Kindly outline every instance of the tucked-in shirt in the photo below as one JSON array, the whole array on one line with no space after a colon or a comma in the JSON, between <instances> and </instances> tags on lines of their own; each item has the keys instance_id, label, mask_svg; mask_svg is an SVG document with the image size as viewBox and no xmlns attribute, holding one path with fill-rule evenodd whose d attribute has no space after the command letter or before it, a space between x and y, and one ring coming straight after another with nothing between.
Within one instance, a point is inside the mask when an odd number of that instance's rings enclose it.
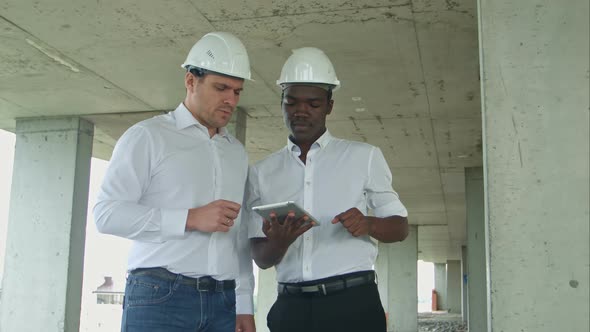
<instances>
[{"instance_id":1,"label":"tucked-in shirt","mask_svg":"<svg viewBox=\"0 0 590 332\"><path fill-rule=\"evenodd\" d=\"M291 244L281 262L276 267L278 282L299 282L313 280L348 273L373 269L377 253L376 245L368 235L357 237L353 237L340 223L334 224L330 223L336 215L355 207L366 215L371 211L376 217L407 216L407 211L392 187L392 175L380 149L369 144L334 138L327 130L312 146L308 152L305 164L298 158L301 153L300 148L289 140L287 146L250 167L247 184L245 217L248 223L248 237L253 238L265 238L262 228L262 218L250 210L254 206L275 203L283 201L295 201L319 221L319 225L307 231Z\"/></svg>"},{"instance_id":2,"label":"tucked-in shirt","mask_svg":"<svg viewBox=\"0 0 590 332\"><path fill-rule=\"evenodd\" d=\"M180 104L175 111L140 122L127 130L117 142L94 208L95 221L99 231L133 240L128 259L128 271L138 268L163 267L172 272L191 277L211 276L219 280L237 279L237 313L253 314L252 300L253 280L246 225L241 222L241 212L230 231L209 233L194 231L185 231L188 209L200 207L219 199L227 200L242 204L248 166L247 155L242 144L227 132L226 128L220 128L219 133L210 138L207 128L198 122L184 105Z\"/></svg>"}]
</instances>

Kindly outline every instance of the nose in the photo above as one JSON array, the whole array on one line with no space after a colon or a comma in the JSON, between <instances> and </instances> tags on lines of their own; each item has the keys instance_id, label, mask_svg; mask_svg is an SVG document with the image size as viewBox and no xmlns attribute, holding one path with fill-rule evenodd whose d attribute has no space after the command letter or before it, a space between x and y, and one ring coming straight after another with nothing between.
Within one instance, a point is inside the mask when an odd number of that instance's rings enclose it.
<instances>
[{"instance_id":1,"label":"nose","mask_svg":"<svg viewBox=\"0 0 590 332\"><path fill-rule=\"evenodd\" d=\"M224 104L231 106L233 108L235 108L236 107L239 100L239 95L236 95L232 89L225 97L224 95Z\"/></svg>"},{"instance_id":2,"label":"nose","mask_svg":"<svg viewBox=\"0 0 590 332\"><path fill-rule=\"evenodd\" d=\"M294 116L298 117L305 116L305 117L309 115L310 106L306 103L297 103L295 106L295 110L293 114Z\"/></svg>"}]
</instances>

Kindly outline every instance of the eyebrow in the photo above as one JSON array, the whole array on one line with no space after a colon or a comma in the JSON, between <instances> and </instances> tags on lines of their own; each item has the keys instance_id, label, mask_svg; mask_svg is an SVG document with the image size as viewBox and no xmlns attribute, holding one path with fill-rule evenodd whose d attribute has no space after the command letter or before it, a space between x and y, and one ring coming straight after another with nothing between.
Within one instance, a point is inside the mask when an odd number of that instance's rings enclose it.
<instances>
[{"instance_id":1,"label":"eyebrow","mask_svg":"<svg viewBox=\"0 0 590 332\"><path fill-rule=\"evenodd\" d=\"M212 84L223 87L224 89L226 88L231 89L235 91L240 91L240 92L244 90L242 86L242 88L239 88L235 89L228 85L224 83L219 82L215 82Z\"/></svg>"}]
</instances>

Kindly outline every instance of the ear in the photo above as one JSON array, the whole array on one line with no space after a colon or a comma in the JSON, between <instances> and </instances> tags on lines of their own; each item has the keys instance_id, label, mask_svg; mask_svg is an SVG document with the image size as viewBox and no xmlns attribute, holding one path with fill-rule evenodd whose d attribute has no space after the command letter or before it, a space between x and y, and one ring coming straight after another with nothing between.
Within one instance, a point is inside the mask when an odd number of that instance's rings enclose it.
<instances>
[{"instance_id":1,"label":"ear","mask_svg":"<svg viewBox=\"0 0 590 332\"><path fill-rule=\"evenodd\" d=\"M185 75L184 84L185 82L185 88L189 91L193 91L197 80L195 76L191 73L187 71Z\"/></svg>"},{"instance_id":2,"label":"ear","mask_svg":"<svg viewBox=\"0 0 590 332\"><path fill-rule=\"evenodd\" d=\"M327 112L326 114L331 114L333 108L334 102L334 100L330 100L328 103Z\"/></svg>"}]
</instances>

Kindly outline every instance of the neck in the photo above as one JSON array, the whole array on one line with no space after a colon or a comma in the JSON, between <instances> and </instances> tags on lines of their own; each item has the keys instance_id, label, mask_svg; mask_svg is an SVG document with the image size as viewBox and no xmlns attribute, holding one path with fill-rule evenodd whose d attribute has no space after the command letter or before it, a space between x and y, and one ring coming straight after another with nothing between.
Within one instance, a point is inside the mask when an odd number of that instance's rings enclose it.
<instances>
[{"instance_id":1,"label":"neck","mask_svg":"<svg viewBox=\"0 0 590 332\"><path fill-rule=\"evenodd\" d=\"M188 97L186 97L183 103L186 108L197 121L198 122L202 125L206 127L211 138L216 134L219 132L219 128L211 127L203 120L198 116L196 112L191 109Z\"/></svg>"}]
</instances>

